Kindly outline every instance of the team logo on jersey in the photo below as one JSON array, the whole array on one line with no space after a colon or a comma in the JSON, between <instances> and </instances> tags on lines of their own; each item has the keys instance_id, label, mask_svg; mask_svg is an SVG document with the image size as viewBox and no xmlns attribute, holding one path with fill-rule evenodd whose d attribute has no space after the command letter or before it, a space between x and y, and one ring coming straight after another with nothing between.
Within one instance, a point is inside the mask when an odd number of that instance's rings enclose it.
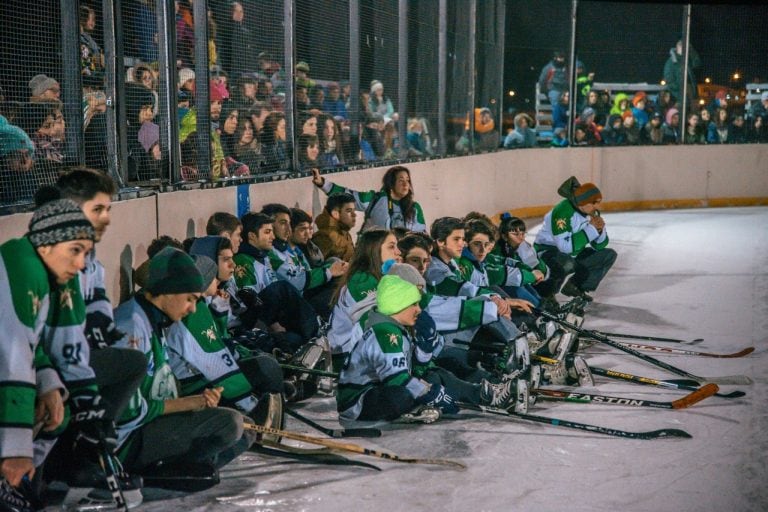
<instances>
[{"instance_id":1,"label":"team logo on jersey","mask_svg":"<svg viewBox=\"0 0 768 512\"><path fill-rule=\"evenodd\" d=\"M566 229L567 223L568 222L564 219L557 219L556 224L556 225L558 229L562 230Z\"/></svg>"},{"instance_id":2,"label":"team logo on jersey","mask_svg":"<svg viewBox=\"0 0 768 512\"><path fill-rule=\"evenodd\" d=\"M391 333L387 336L389 337L389 341L391 345L396 346L399 344L399 337L398 335L394 333Z\"/></svg>"},{"instance_id":3,"label":"team logo on jersey","mask_svg":"<svg viewBox=\"0 0 768 512\"><path fill-rule=\"evenodd\" d=\"M72 310L74 306L72 295L72 289L66 288L61 291L60 296L60 307Z\"/></svg>"},{"instance_id":4,"label":"team logo on jersey","mask_svg":"<svg viewBox=\"0 0 768 512\"><path fill-rule=\"evenodd\" d=\"M134 336L129 336L128 340L128 344L129 348L138 349L140 345L140 341L138 337Z\"/></svg>"},{"instance_id":5,"label":"team logo on jersey","mask_svg":"<svg viewBox=\"0 0 768 512\"><path fill-rule=\"evenodd\" d=\"M239 278L243 278L246 274L246 270L245 266L239 265L237 265L235 269L235 275Z\"/></svg>"},{"instance_id":6,"label":"team logo on jersey","mask_svg":"<svg viewBox=\"0 0 768 512\"><path fill-rule=\"evenodd\" d=\"M217 339L216 334L213 328L209 327L208 329L204 330L201 334L207 338L210 342L214 342Z\"/></svg>"},{"instance_id":7,"label":"team logo on jersey","mask_svg":"<svg viewBox=\"0 0 768 512\"><path fill-rule=\"evenodd\" d=\"M38 314L41 307L41 299L30 290L28 294L30 297L32 308L33 315L35 316Z\"/></svg>"}]
</instances>

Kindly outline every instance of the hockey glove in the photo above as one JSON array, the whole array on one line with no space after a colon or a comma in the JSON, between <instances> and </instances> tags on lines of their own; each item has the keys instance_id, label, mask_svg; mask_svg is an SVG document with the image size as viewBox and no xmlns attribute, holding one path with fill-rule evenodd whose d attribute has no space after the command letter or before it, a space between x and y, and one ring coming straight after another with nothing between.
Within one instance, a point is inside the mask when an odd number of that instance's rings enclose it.
<instances>
[{"instance_id":1,"label":"hockey glove","mask_svg":"<svg viewBox=\"0 0 768 512\"><path fill-rule=\"evenodd\" d=\"M107 413L104 403L99 393L79 395L71 399L72 416L72 423L76 433L76 443L98 447L105 446L112 454L117 446L117 436L114 423Z\"/></svg>"},{"instance_id":2,"label":"hockey glove","mask_svg":"<svg viewBox=\"0 0 768 512\"><path fill-rule=\"evenodd\" d=\"M103 348L114 345L115 343L123 338L125 334L117 329L112 318L100 311L96 311L87 314L85 330L87 340L92 348Z\"/></svg>"},{"instance_id":3,"label":"hockey glove","mask_svg":"<svg viewBox=\"0 0 768 512\"><path fill-rule=\"evenodd\" d=\"M460 410L454 398L448 394L444 386L439 384L432 384L429 391L419 399L420 403L438 408L443 414L457 414Z\"/></svg>"},{"instance_id":4,"label":"hockey glove","mask_svg":"<svg viewBox=\"0 0 768 512\"><path fill-rule=\"evenodd\" d=\"M428 363L441 345L440 336L436 329L436 324L430 315L426 312L422 311L417 318L414 328L415 333L414 340L416 346L415 355L418 362L422 364Z\"/></svg>"}]
</instances>

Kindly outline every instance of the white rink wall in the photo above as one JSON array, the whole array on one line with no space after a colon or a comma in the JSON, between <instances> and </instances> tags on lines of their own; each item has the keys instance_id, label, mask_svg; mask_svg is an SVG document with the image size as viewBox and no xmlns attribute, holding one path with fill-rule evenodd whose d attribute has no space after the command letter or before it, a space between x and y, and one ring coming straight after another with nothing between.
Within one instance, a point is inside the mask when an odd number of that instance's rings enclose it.
<instances>
[{"instance_id":1,"label":"white rink wall","mask_svg":"<svg viewBox=\"0 0 768 512\"><path fill-rule=\"evenodd\" d=\"M648 146L609 148L547 148L507 151L408 164L418 201L423 207L428 225L437 217L449 215L460 216L474 209L492 216L508 210L522 217L542 216L558 199L556 188L569 176L596 183L603 192L603 210L633 210L663 208L768 205L768 145L723 145L719 146ZM237 187L171 192L144 198L119 201L113 204L112 225L98 248L99 258L106 267L108 292L115 304L130 291L130 269L146 259L146 248L152 239L164 233L180 239L203 235L207 218L215 211L236 212ZM302 208L316 216L325 204L325 195L311 184L310 177L250 185L251 210L257 210L267 203L277 202ZM386 167L325 175L334 182L358 190L378 189ZM0 217L0 241L25 234L31 213Z\"/></svg>"}]
</instances>

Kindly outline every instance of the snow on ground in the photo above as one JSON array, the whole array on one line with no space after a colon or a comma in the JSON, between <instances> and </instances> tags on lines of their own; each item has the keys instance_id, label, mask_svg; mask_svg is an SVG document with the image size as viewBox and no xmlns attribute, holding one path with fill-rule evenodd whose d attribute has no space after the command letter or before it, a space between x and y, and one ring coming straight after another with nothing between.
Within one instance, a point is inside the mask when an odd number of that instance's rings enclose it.
<instances>
[{"instance_id":1,"label":"snow on ground","mask_svg":"<svg viewBox=\"0 0 768 512\"><path fill-rule=\"evenodd\" d=\"M731 400L712 397L684 411L548 402L537 404L532 413L633 431L679 428L691 433L692 439L631 440L466 412L467 418L422 426L388 425L382 438L343 440L408 456L451 458L467 464L467 471L393 463L364 456L352 456L378 465L382 472L357 467L315 466L254 454L245 454L222 471L222 483L209 491L170 500L146 502L139 511L308 511L312 512L437 510L444 511L630 512L665 511L768 511L766 455L768 443L768 208L732 208L620 213L605 213L612 246L620 255L587 312L585 327L604 331L705 340L684 348L714 352L732 352L755 345L755 353L741 359L715 359L685 356L656 356L700 376L744 374L754 378L753 386L721 386L723 393L742 388L747 397ZM585 350L590 364L656 378L675 378L671 374L609 347L595 346ZM594 392L655 400L674 400L685 393L599 378ZM303 404L300 411L330 427L337 427L333 399L323 398ZM315 435L309 428L289 418L288 429Z\"/></svg>"}]
</instances>

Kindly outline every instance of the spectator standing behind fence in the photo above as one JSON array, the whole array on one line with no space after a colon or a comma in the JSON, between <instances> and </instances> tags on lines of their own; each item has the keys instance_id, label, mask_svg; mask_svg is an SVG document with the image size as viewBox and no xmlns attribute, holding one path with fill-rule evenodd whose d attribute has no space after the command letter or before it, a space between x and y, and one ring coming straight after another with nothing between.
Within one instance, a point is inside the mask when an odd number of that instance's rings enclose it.
<instances>
[{"instance_id":1,"label":"spectator standing behind fence","mask_svg":"<svg viewBox=\"0 0 768 512\"><path fill-rule=\"evenodd\" d=\"M662 114L659 112L654 112L651 116L649 121L641 132L642 137L641 138L643 144L652 145L659 145L663 143L663 135Z\"/></svg>"},{"instance_id":2,"label":"spectator standing behind fence","mask_svg":"<svg viewBox=\"0 0 768 512\"><path fill-rule=\"evenodd\" d=\"M664 65L663 78L666 83L666 90L670 92L676 99L682 98L684 77L683 46L682 40L678 40L674 48L670 48L669 57ZM693 47L689 44L688 49L688 77L687 92L689 103L697 97L696 85L694 70L702 65L698 54Z\"/></svg>"},{"instance_id":3,"label":"spectator standing behind fence","mask_svg":"<svg viewBox=\"0 0 768 512\"><path fill-rule=\"evenodd\" d=\"M540 91L547 95L551 105L555 105L560 98L562 93L569 90L570 74L565 59L565 52L559 49L554 51L552 60L546 65L542 69L538 80ZM576 68L584 71L584 64L577 59L576 64Z\"/></svg>"},{"instance_id":4,"label":"spectator standing behind fence","mask_svg":"<svg viewBox=\"0 0 768 512\"><path fill-rule=\"evenodd\" d=\"M370 96L368 100L368 110L374 113L378 113L383 116L385 123L391 120L397 121L398 116L395 112L390 98L384 95L384 87L381 81L377 80L371 81Z\"/></svg>"},{"instance_id":5,"label":"spectator standing behind fence","mask_svg":"<svg viewBox=\"0 0 768 512\"><path fill-rule=\"evenodd\" d=\"M537 139L535 130L530 127L533 123L533 119L527 114L521 113L514 116L514 129L505 137L503 146L507 149L522 148L528 148L536 146Z\"/></svg>"},{"instance_id":6,"label":"spectator standing behind fence","mask_svg":"<svg viewBox=\"0 0 768 512\"><path fill-rule=\"evenodd\" d=\"M666 121L662 128L662 142L665 144L676 144L680 142L681 138L679 123L679 119L680 117L678 109L674 108L670 108L666 114Z\"/></svg>"},{"instance_id":7,"label":"spectator standing behind fence","mask_svg":"<svg viewBox=\"0 0 768 512\"><path fill-rule=\"evenodd\" d=\"M500 144L500 137L498 132L495 128L495 123L489 108L475 108L474 133L474 151L491 151L497 149ZM467 116L464 133L456 144L456 148L457 152L464 154L468 153L470 149L470 141L469 116Z\"/></svg>"},{"instance_id":8,"label":"spectator standing behind fence","mask_svg":"<svg viewBox=\"0 0 768 512\"><path fill-rule=\"evenodd\" d=\"M126 55L134 56L138 57L141 61L149 63L158 61L157 36L157 24L156 17L153 10L154 2L150 0L139 0L131 5L131 9L124 9L125 20L126 40L125 49Z\"/></svg>"},{"instance_id":9,"label":"spectator standing behind fence","mask_svg":"<svg viewBox=\"0 0 768 512\"><path fill-rule=\"evenodd\" d=\"M729 124L728 113L725 108L719 108L714 114L714 118L710 123L708 127L707 138L707 142L711 144L723 144L731 142L729 139Z\"/></svg>"},{"instance_id":10,"label":"spectator standing behind fence","mask_svg":"<svg viewBox=\"0 0 768 512\"><path fill-rule=\"evenodd\" d=\"M626 144L626 136L623 129L622 117L614 114L609 117L606 127L602 130L601 135L604 145L609 146L620 146Z\"/></svg>"},{"instance_id":11,"label":"spectator standing behind fence","mask_svg":"<svg viewBox=\"0 0 768 512\"><path fill-rule=\"evenodd\" d=\"M595 112L595 122L601 126L606 126L608 115L610 110L597 90L590 90L587 95L586 102L586 107L592 108Z\"/></svg>"},{"instance_id":12,"label":"spectator standing behind fence","mask_svg":"<svg viewBox=\"0 0 768 512\"><path fill-rule=\"evenodd\" d=\"M252 34L245 22L245 12L243 6L240 2L231 2L230 7L229 17L221 26L221 47L219 51L222 67L236 78L243 73L256 71L257 67L254 61L255 51Z\"/></svg>"},{"instance_id":13,"label":"spectator standing behind fence","mask_svg":"<svg viewBox=\"0 0 768 512\"><path fill-rule=\"evenodd\" d=\"M552 105L552 124L553 130L560 128L567 128L569 116L569 101L570 95L568 91L563 91L560 95L558 100Z\"/></svg>"},{"instance_id":14,"label":"spectator standing behind fence","mask_svg":"<svg viewBox=\"0 0 768 512\"><path fill-rule=\"evenodd\" d=\"M683 137L683 144L706 144L706 136L699 124L699 117L698 113L695 112L688 114Z\"/></svg>"},{"instance_id":15,"label":"spectator standing behind fence","mask_svg":"<svg viewBox=\"0 0 768 512\"><path fill-rule=\"evenodd\" d=\"M96 17L93 9L85 5L81 5L79 11L79 19L80 33L79 37L80 51L81 73L84 75L98 77L103 79L104 67L104 55L100 47L91 35L96 26Z\"/></svg>"},{"instance_id":16,"label":"spectator standing behind fence","mask_svg":"<svg viewBox=\"0 0 768 512\"><path fill-rule=\"evenodd\" d=\"M338 83L334 82L330 82L327 87L328 93L324 100L322 110L331 116L341 118L344 120L348 119L348 113L345 104L340 95L340 87Z\"/></svg>"},{"instance_id":17,"label":"spectator standing behind fence","mask_svg":"<svg viewBox=\"0 0 768 512\"><path fill-rule=\"evenodd\" d=\"M58 81L43 74L37 74L29 82L29 86L31 94L29 100L30 102L49 101L51 100L60 101L60 86Z\"/></svg>"},{"instance_id":18,"label":"spectator standing behind fence","mask_svg":"<svg viewBox=\"0 0 768 512\"><path fill-rule=\"evenodd\" d=\"M768 143L768 130L766 126L767 116L758 116L750 119L747 131L747 142L752 143Z\"/></svg>"},{"instance_id":19,"label":"spectator standing behind fence","mask_svg":"<svg viewBox=\"0 0 768 512\"><path fill-rule=\"evenodd\" d=\"M286 122L284 114L277 112L273 112L268 115L264 124L262 136L262 146L265 157L265 171L269 172L286 171L291 169L291 149L286 140Z\"/></svg>"},{"instance_id":20,"label":"spectator standing behind fence","mask_svg":"<svg viewBox=\"0 0 768 512\"><path fill-rule=\"evenodd\" d=\"M175 0L176 39L176 51L177 65L184 67L194 67L194 25L191 7L189 0Z\"/></svg>"},{"instance_id":21,"label":"spectator standing behind fence","mask_svg":"<svg viewBox=\"0 0 768 512\"><path fill-rule=\"evenodd\" d=\"M327 114L323 114L318 117L318 129L317 131L320 144L320 153L318 160L321 168L335 167L343 164L343 144L340 131L339 126L335 119Z\"/></svg>"},{"instance_id":22,"label":"spectator standing behind fence","mask_svg":"<svg viewBox=\"0 0 768 512\"><path fill-rule=\"evenodd\" d=\"M630 111L625 111L622 115L622 127L625 137L625 143L628 145L637 145L642 143L642 132L638 126L635 118Z\"/></svg>"},{"instance_id":23,"label":"spectator standing behind fence","mask_svg":"<svg viewBox=\"0 0 768 512\"><path fill-rule=\"evenodd\" d=\"M239 117L235 136L236 144L234 148L234 154L235 160L240 161L248 167L251 175L262 173L265 163L265 159L262 151L262 147L254 129L251 119L244 117Z\"/></svg>"},{"instance_id":24,"label":"spectator standing behind fence","mask_svg":"<svg viewBox=\"0 0 768 512\"><path fill-rule=\"evenodd\" d=\"M34 145L28 135L19 127L12 124L4 117L0 115L0 203L5 204L31 199L37 187L33 182L32 168L34 164L35 150Z\"/></svg>"},{"instance_id":25,"label":"spectator standing behind fence","mask_svg":"<svg viewBox=\"0 0 768 512\"><path fill-rule=\"evenodd\" d=\"M758 117L764 117L764 118L768 116L768 91L764 91L761 95L759 102L754 102L750 107L747 118L753 121ZM763 119L764 123L767 119Z\"/></svg>"}]
</instances>

